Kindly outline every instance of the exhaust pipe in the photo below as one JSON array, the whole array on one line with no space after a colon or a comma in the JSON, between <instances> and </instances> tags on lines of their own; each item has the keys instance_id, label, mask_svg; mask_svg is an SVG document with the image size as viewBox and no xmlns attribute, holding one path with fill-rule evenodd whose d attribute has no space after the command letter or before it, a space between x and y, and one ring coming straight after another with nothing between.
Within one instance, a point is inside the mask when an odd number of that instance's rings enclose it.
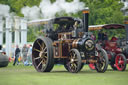
<instances>
[{"instance_id":1,"label":"exhaust pipe","mask_svg":"<svg viewBox=\"0 0 128 85\"><path fill-rule=\"evenodd\" d=\"M128 46L128 20L125 20L124 25L125 23L126 35L126 43Z\"/></svg>"},{"instance_id":2,"label":"exhaust pipe","mask_svg":"<svg viewBox=\"0 0 128 85\"><path fill-rule=\"evenodd\" d=\"M89 19L88 21L89 13L89 8L87 8L82 11L83 15L83 30L84 32L88 32L88 23Z\"/></svg>"}]
</instances>

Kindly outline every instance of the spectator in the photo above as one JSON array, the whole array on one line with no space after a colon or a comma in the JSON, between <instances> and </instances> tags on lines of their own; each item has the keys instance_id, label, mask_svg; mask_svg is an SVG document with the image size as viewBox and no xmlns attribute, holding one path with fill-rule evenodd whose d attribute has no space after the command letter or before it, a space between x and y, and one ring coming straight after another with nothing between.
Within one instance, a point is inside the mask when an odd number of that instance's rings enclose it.
<instances>
[{"instance_id":1,"label":"spectator","mask_svg":"<svg viewBox=\"0 0 128 85\"><path fill-rule=\"evenodd\" d=\"M114 42L118 40L118 38L114 36L113 36L111 40L112 41Z\"/></svg>"},{"instance_id":2,"label":"spectator","mask_svg":"<svg viewBox=\"0 0 128 85\"><path fill-rule=\"evenodd\" d=\"M18 59L20 54L20 50L17 44L15 52L15 59L13 65L14 67L17 61L17 66L19 63Z\"/></svg>"},{"instance_id":3,"label":"spectator","mask_svg":"<svg viewBox=\"0 0 128 85\"><path fill-rule=\"evenodd\" d=\"M103 40L108 40L108 36L106 32L104 34Z\"/></svg>"},{"instance_id":4,"label":"spectator","mask_svg":"<svg viewBox=\"0 0 128 85\"><path fill-rule=\"evenodd\" d=\"M100 30L98 34L98 40L100 40L100 42L103 38L103 34L101 30Z\"/></svg>"},{"instance_id":5,"label":"spectator","mask_svg":"<svg viewBox=\"0 0 128 85\"><path fill-rule=\"evenodd\" d=\"M4 50L6 50L4 45L2 48L2 53L5 54L6 54L6 51Z\"/></svg>"},{"instance_id":6,"label":"spectator","mask_svg":"<svg viewBox=\"0 0 128 85\"><path fill-rule=\"evenodd\" d=\"M24 66L27 61L27 57L28 49L25 43L22 49L23 62L24 64Z\"/></svg>"},{"instance_id":7,"label":"spectator","mask_svg":"<svg viewBox=\"0 0 128 85\"><path fill-rule=\"evenodd\" d=\"M0 45L0 52L2 52L2 45Z\"/></svg>"},{"instance_id":8,"label":"spectator","mask_svg":"<svg viewBox=\"0 0 128 85\"><path fill-rule=\"evenodd\" d=\"M15 46L13 44L11 49L12 53L12 57L11 55L12 59L15 55Z\"/></svg>"},{"instance_id":9,"label":"spectator","mask_svg":"<svg viewBox=\"0 0 128 85\"><path fill-rule=\"evenodd\" d=\"M28 55L27 53L28 57L27 55L28 65L32 65L32 45L29 45Z\"/></svg>"}]
</instances>

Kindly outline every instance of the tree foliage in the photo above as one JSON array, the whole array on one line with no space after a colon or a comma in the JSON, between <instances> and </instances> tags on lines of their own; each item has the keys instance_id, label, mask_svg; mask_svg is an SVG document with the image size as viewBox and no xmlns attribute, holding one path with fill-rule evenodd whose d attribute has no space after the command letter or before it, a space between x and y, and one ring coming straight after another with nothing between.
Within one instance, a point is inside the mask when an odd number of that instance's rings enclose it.
<instances>
[{"instance_id":1,"label":"tree foliage","mask_svg":"<svg viewBox=\"0 0 128 85\"><path fill-rule=\"evenodd\" d=\"M79 0L83 2L84 2L86 7L89 7L90 11L89 24L91 25L106 24L110 24L115 23L122 24L124 20L124 18L123 14L120 10L123 6L123 4L118 2L121 0ZM0 0L0 3L3 4L9 5L11 9L10 12L14 12L19 16L23 17L22 12L21 14L21 9L22 7L27 6L31 7L35 5L39 6L39 5L42 0ZM82 14L80 10L78 13L73 14L69 14L63 13L63 15L60 15L63 16L70 16L82 18ZM28 41L33 41L32 37L33 39L34 37L31 29L28 33ZM53 3L57 0L51 0L52 4ZM74 1L72 0L65 0L69 2ZM58 13L57 15L56 13L56 16L60 16ZM124 17L127 18L128 18L128 17Z\"/></svg>"},{"instance_id":2,"label":"tree foliage","mask_svg":"<svg viewBox=\"0 0 128 85\"><path fill-rule=\"evenodd\" d=\"M19 16L23 17L23 14L21 12L21 8L25 7L23 6L27 6L31 7L35 5L39 5L41 1L42 0L0 0L0 3L3 4L9 5L11 10L10 11L10 12L14 12L15 13Z\"/></svg>"},{"instance_id":3,"label":"tree foliage","mask_svg":"<svg viewBox=\"0 0 128 85\"><path fill-rule=\"evenodd\" d=\"M123 6L123 4L118 2L121 0L82 0L86 2L86 7L87 5L90 9L90 17L89 21L90 19L90 24L93 24L91 25L96 24L104 24L119 23L123 23L123 14L120 10Z\"/></svg>"}]
</instances>

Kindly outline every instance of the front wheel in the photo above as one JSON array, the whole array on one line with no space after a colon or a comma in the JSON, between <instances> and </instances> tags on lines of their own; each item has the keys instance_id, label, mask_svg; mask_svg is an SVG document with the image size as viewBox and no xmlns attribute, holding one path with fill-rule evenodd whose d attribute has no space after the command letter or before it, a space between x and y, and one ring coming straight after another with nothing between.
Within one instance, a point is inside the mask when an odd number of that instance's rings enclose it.
<instances>
[{"instance_id":1,"label":"front wheel","mask_svg":"<svg viewBox=\"0 0 128 85\"><path fill-rule=\"evenodd\" d=\"M115 59L115 62L117 70L122 71L124 71L126 68L127 61L125 55L121 54L118 54Z\"/></svg>"},{"instance_id":2,"label":"front wheel","mask_svg":"<svg viewBox=\"0 0 128 85\"><path fill-rule=\"evenodd\" d=\"M81 58L79 51L76 49L72 49L69 54L68 59L67 57L66 61L64 65L67 71L68 70L70 72L75 73L79 72L81 69L81 63L82 65L81 61L82 63Z\"/></svg>"},{"instance_id":3,"label":"front wheel","mask_svg":"<svg viewBox=\"0 0 128 85\"><path fill-rule=\"evenodd\" d=\"M98 50L97 63L95 63L95 67L97 71L98 72L103 73L107 70L108 64L108 58L107 54L105 50L101 48L102 49Z\"/></svg>"}]
</instances>

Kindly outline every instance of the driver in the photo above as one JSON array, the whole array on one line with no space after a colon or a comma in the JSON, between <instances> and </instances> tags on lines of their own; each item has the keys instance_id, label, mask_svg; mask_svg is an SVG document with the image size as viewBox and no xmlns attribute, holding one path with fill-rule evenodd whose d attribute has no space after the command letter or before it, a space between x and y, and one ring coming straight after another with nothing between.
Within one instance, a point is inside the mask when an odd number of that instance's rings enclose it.
<instances>
[{"instance_id":1,"label":"driver","mask_svg":"<svg viewBox=\"0 0 128 85\"><path fill-rule=\"evenodd\" d=\"M108 40L108 36L106 32L104 33L103 34L103 40Z\"/></svg>"},{"instance_id":2,"label":"driver","mask_svg":"<svg viewBox=\"0 0 128 85\"><path fill-rule=\"evenodd\" d=\"M111 39L111 41L117 41L119 39L117 37L113 36Z\"/></svg>"},{"instance_id":3,"label":"driver","mask_svg":"<svg viewBox=\"0 0 128 85\"><path fill-rule=\"evenodd\" d=\"M98 40L101 41L103 40L103 35L105 34L101 31L103 30L99 30L98 36Z\"/></svg>"}]
</instances>

